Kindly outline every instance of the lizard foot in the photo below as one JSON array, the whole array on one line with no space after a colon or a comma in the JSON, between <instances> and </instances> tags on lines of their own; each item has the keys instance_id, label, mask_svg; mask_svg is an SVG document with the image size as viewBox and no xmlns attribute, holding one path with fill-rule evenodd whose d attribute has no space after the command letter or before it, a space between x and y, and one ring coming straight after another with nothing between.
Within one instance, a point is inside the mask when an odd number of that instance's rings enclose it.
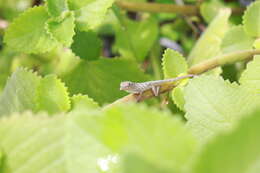
<instances>
[{"instance_id":1,"label":"lizard foot","mask_svg":"<svg viewBox=\"0 0 260 173\"><path fill-rule=\"evenodd\" d=\"M142 93L139 93L137 97L137 102L140 102L142 97Z\"/></svg>"}]
</instances>

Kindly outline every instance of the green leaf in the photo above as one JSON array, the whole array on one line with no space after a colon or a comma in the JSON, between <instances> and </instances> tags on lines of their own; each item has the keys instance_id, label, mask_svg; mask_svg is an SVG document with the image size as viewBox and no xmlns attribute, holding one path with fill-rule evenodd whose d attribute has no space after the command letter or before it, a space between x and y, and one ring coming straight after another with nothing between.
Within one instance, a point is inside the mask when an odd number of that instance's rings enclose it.
<instances>
[{"instance_id":1,"label":"green leaf","mask_svg":"<svg viewBox=\"0 0 260 173\"><path fill-rule=\"evenodd\" d=\"M57 74L58 76L62 76L62 75L67 73L73 69L74 69L75 65L76 67L80 61L80 59L74 55L70 48L68 49L60 46L60 47L44 55L44 60L45 58L48 62L44 65L45 66L41 65L39 71L43 74ZM41 59L43 55L40 55L40 59Z\"/></svg>"},{"instance_id":2,"label":"green leaf","mask_svg":"<svg viewBox=\"0 0 260 173\"><path fill-rule=\"evenodd\" d=\"M172 99L173 101L179 109L184 111L184 106L185 102L184 95L184 87L182 86L177 86L176 89L175 87L171 93Z\"/></svg>"},{"instance_id":3,"label":"green leaf","mask_svg":"<svg viewBox=\"0 0 260 173\"><path fill-rule=\"evenodd\" d=\"M5 119L0 120L0 146L6 154L6 158L4 168L4 173L12 173L16 172L25 173L48 172L53 173L64 172L73 173L71 172L84 173L88 172L95 173L101 173L100 160L101 159L113 154L110 150L100 143L86 131L82 130L74 120L75 116L67 116L57 115L54 117L49 117L45 115L31 115L29 112L22 115L13 115ZM83 116L77 120L84 122L86 118Z\"/></svg>"},{"instance_id":4,"label":"green leaf","mask_svg":"<svg viewBox=\"0 0 260 173\"><path fill-rule=\"evenodd\" d=\"M75 21L74 13L72 12L67 12L63 18L51 19L47 22L48 30L55 39L64 45L68 47L72 44L73 40L73 37L75 33L74 31L75 25L74 23Z\"/></svg>"},{"instance_id":5,"label":"green leaf","mask_svg":"<svg viewBox=\"0 0 260 173\"><path fill-rule=\"evenodd\" d=\"M256 49L260 49L260 39L256 39L253 44L253 47Z\"/></svg>"},{"instance_id":6,"label":"green leaf","mask_svg":"<svg viewBox=\"0 0 260 173\"><path fill-rule=\"evenodd\" d=\"M169 49L167 49L164 53L162 63L164 75L164 78L174 78L181 74L182 73L186 73L188 69L188 66L185 59L179 52Z\"/></svg>"},{"instance_id":7,"label":"green leaf","mask_svg":"<svg viewBox=\"0 0 260 173\"><path fill-rule=\"evenodd\" d=\"M61 81L54 75L48 75L42 79L40 84L38 88L37 89L37 98L36 102L37 106L37 110L47 110L48 113L51 114L68 111L70 108L70 99L68 95L67 89Z\"/></svg>"},{"instance_id":8,"label":"green leaf","mask_svg":"<svg viewBox=\"0 0 260 173\"><path fill-rule=\"evenodd\" d=\"M185 110L187 111L185 116L188 120L187 125L193 132L194 135L196 136L203 142L207 141L211 137L216 135L220 131L226 130L230 128L238 119L246 113L252 111L255 107L259 106L260 95L249 92L247 88L239 86L235 83L230 83L226 81L219 77L209 76L202 76L200 77L196 77L190 81L186 88L184 93L185 97Z\"/></svg>"},{"instance_id":9,"label":"green leaf","mask_svg":"<svg viewBox=\"0 0 260 173\"><path fill-rule=\"evenodd\" d=\"M138 67L134 61L123 59L110 59L102 58L96 61L91 61L89 62L83 61L76 66L71 72L63 76L63 80L68 87L70 94L85 94L92 98L100 104L109 103L127 94L126 92L119 90L119 86L122 81L145 81L149 79Z\"/></svg>"},{"instance_id":10,"label":"green leaf","mask_svg":"<svg viewBox=\"0 0 260 173\"><path fill-rule=\"evenodd\" d=\"M0 151L0 170L2 173L2 169L4 160L4 155L1 149Z\"/></svg>"},{"instance_id":11,"label":"green leaf","mask_svg":"<svg viewBox=\"0 0 260 173\"><path fill-rule=\"evenodd\" d=\"M69 5L69 8L72 10L77 10L85 6L87 6L87 5L92 3L96 1L97 0L67 0Z\"/></svg>"},{"instance_id":12,"label":"green leaf","mask_svg":"<svg viewBox=\"0 0 260 173\"><path fill-rule=\"evenodd\" d=\"M8 115L14 112L22 112L26 110L35 110L36 96L38 86L39 87L41 79L35 74L30 71L28 71L24 69L18 69L11 77L8 81L2 94L0 98L0 116L7 115Z\"/></svg>"},{"instance_id":13,"label":"green leaf","mask_svg":"<svg viewBox=\"0 0 260 173\"><path fill-rule=\"evenodd\" d=\"M29 9L13 21L13 22L8 28L5 34L4 40L7 45L10 46L13 50L28 53L41 53L49 51L59 44L52 38L50 34L48 34L46 28L45 30L45 25L49 17L45 7L41 6L38 7L36 7Z\"/></svg>"},{"instance_id":14,"label":"green leaf","mask_svg":"<svg viewBox=\"0 0 260 173\"><path fill-rule=\"evenodd\" d=\"M260 69L260 55L255 55L253 61L252 61L247 64L247 68L246 69L242 74L239 81L243 85L247 88L248 88L252 91L258 93L260 92L260 75L259 77Z\"/></svg>"},{"instance_id":15,"label":"green leaf","mask_svg":"<svg viewBox=\"0 0 260 173\"><path fill-rule=\"evenodd\" d=\"M95 29L101 24L105 17L108 10L112 5L114 1L115 0L68 0L69 6L71 9L75 10L77 26L77 28L81 30L82 31L86 31L90 30Z\"/></svg>"},{"instance_id":16,"label":"green leaf","mask_svg":"<svg viewBox=\"0 0 260 173\"><path fill-rule=\"evenodd\" d=\"M126 154L123 158L122 164L123 166L123 173L132 173L136 172L149 173L171 173L171 171L156 167L154 164L150 163L144 159L139 156L136 155L131 153L132 154Z\"/></svg>"},{"instance_id":17,"label":"green leaf","mask_svg":"<svg viewBox=\"0 0 260 173\"><path fill-rule=\"evenodd\" d=\"M252 49L252 44L253 46L254 39L247 35L244 30L243 27L244 26L234 26L236 27L232 27L225 35L221 44L221 48L223 53L229 53L235 51L243 50Z\"/></svg>"},{"instance_id":18,"label":"green leaf","mask_svg":"<svg viewBox=\"0 0 260 173\"><path fill-rule=\"evenodd\" d=\"M71 46L71 48L74 54L78 56L82 59L91 60L95 60L99 58L101 51L101 45L102 43L95 32L91 31L85 32L81 32L79 30L73 38L73 43Z\"/></svg>"},{"instance_id":19,"label":"green leaf","mask_svg":"<svg viewBox=\"0 0 260 173\"><path fill-rule=\"evenodd\" d=\"M7 48L3 48L5 49L1 49L0 54L0 93L1 93L5 86L11 70L12 66L14 62L14 60L17 55L17 53Z\"/></svg>"},{"instance_id":20,"label":"green leaf","mask_svg":"<svg viewBox=\"0 0 260 173\"><path fill-rule=\"evenodd\" d=\"M49 14L54 17L58 17L62 15L62 13L68 11L68 7L67 0L45 0L46 2L46 4Z\"/></svg>"},{"instance_id":21,"label":"green leaf","mask_svg":"<svg viewBox=\"0 0 260 173\"><path fill-rule=\"evenodd\" d=\"M259 1L255 1L257 2L252 3L247 9L244 14L243 19L243 24L245 31L249 36L256 37L260 37L260 29L259 25L260 21L260 12L259 14L260 8L260 3Z\"/></svg>"},{"instance_id":22,"label":"green leaf","mask_svg":"<svg viewBox=\"0 0 260 173\"><path fill-rule=\"evenodd\" d=\"M222 172L229 173L255 173L259 172L259 168L260 152L259 148L260 142L259 130L260 118L260 111L257 111L251 114L247 113L246 116L250 116L241 120L240 124L231 132L224 134L220 135L207 145L203 147L203 152L199 155L198 160L194 168L194 173L218 173Z\"/></svg>"},{"instance_id":23,"label":"green leaf","mask_svg":"<svg viewBox=\"0 0 260 173\"><path fill-rule=\"evenodd\" d=\"M95 109L99 107L99 106L91 97L90 99L87 95L83 95L79 94L78 95L74 95L71 99L72 105L72 110L84 109L89 108L89 109L91 108Z\"/></svg>"},{"instance_id":24,"label":"green leaf","mask_svg":"<svg viewBox=\"0 0 260 173\"><path fill-rule=\"evenodd\" d=\"M11 21L12 20L19 15L19 14L32 6L33 0L0 0L0 4L1 18L4 19Z\"/></svg>"},{"instance_id":25,"label":"green leaf","mask_svg":"<svg viewBox=\"0 0 260 173\"><path fill-rule=\"evenodd\" d=\"M217 0L213 0L215 1L205 2L203 2L200 6L200 12L202 16L207 23L210 23L217 15L220 9L224 7L222 2Z\"/></svg>"},{"instance_id":26,"label":"green leaf","mask_svg":"<svg viewBox=\"0 0 260 173\"><path fill-rule=\"evenodd\" d=\"M130 104L126 105L117 106L107 109L102 114L98 113L92 116L88 121L82 122L80 120L76 121L81 125L81 127L96 137L113 150L122 154L130 154L138 157L151 164L151 166L159 169L172 170L172 172L180 172L187 168L196 148L196 142L194 138L184 126L184 125L179 119L172 117L172 115L167 112L161 112L155 109L148 108L143 105L137 105ZM138 168L134 164L131 172L139 172ZM145 163L134 163L140 166ZM126 167L129 163L125 163ZM147 168L147 166L143 165L143 166Z\"/></svg>"},{"instance_id":27,"label":"green leaf","mask_svg":"<svg viewBox=\"0 0 260 173\"><path fill-rule=\"evenodd\" d=\"M158 24L155 18L151 17L147 19L139 22L133 21L129 19L124 18L124 22L123 26L118 26L116 29L116 46L120 54L124 57L131 58L135 58L139 61L143 61L154 44L158 36Z\"/></svg>"},{"instance_id":28,"label":"green leaf","mask_svg":"<svg viewBox=\"0 0 260 173\"><path fill-rule=\"evenodd\" d=\"M164 74L164 78L174 78L178 76L182 73L187 73L188 67L187 63L185 59L181 54L176 51L169 49L167 49L164 54L162 62ZM178 86L172 90L172 98L174 102L177 106L179 108L182 110L183 110L184 102L183 90L183 86Z\"/></svg>"},{"instance_id":29,"label":"green leaf","mask_svg":"<svg viewBox=\"0 0 260 173\"><path fill-rule=\"evenodd\" d=\"M228 31L229 27L228 20L231 13L230 9L222 9L210 24L207 29L200 38L192 50L188 58L189 62L189 65L192 65L197 64L202 61L212 58L220 53L220 46L225 33Z\"/></svg>"},{"instance_id":30,"label":"green leaf","mask_svg":"<svg viewBox=\"0 0 260 173\"><path fill-rule=\"evenodd\" d=\"M63 83L54 76L53 75L42 78L38 76L32 72L24 69L18 69L11 77L8 81L6 86L0 98L0 116L9 115L14 112L23 112L27 110L31 110L35 112L41 110L49 112L50 114L63 111L63 112L69 110L70 106L70 103L67 91Z\"/></svg>"}]
</instances>

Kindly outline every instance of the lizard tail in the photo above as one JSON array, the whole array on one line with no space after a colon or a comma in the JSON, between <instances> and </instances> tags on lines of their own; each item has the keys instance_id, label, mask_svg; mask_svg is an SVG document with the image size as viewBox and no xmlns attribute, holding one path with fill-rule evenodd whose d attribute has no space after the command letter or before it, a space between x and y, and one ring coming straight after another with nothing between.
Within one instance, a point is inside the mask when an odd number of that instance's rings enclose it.
<instances>
[{"instance_id":1,"label":"lizard tail","mask_svg":"<svg viewBox=\"0 0 260 173\"><path fill-rule=\"evenodd\" d=\"M168 81L166 78L167 82L174 82L182 79L195 77L197 75L189 74L188 75L180 76L172 79L168 79Z\"/></svg>"},{"instance_id":2,"label":"lizard tail","mask_svg":"<svg viewBox=\"0 0 260 173\"><path fill-rule=\"evenodd\" d=\"M166 82L166 83L169 82L174 82L182 79L194 77L197 75L189 74L187 75L181 76L174 78L167 79L154 81L145 82L147 83L155 85L159 85Z\"/></svg>"}]
</instances>

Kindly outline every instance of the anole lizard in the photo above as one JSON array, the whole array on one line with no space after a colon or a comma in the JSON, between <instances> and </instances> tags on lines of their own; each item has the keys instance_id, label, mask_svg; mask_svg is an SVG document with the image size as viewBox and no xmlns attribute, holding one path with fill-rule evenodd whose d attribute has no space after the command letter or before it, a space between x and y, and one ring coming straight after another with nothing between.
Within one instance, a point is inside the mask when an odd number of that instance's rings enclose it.
<instances>
[{"instance_id":1,"label":"anole lizard","mask_svg":"<svg viewBox=\"0 0 260 173\"><path fill-rule=\"evenodd\" d=\"M139 83L128 81L121 82L120 86L120 90L122 90L126 91L130 93L139 94L139 98L140 98L143 92L148 90L151 89L152 89L153 94L156 96L158 96L160 91L160 87L164 84L174 82L183 79L191 77L193 77L196 75L189 74L187 75L186 75L174 78L162 80L149 81L145 82Z\"/></svg>"}]
</instances>

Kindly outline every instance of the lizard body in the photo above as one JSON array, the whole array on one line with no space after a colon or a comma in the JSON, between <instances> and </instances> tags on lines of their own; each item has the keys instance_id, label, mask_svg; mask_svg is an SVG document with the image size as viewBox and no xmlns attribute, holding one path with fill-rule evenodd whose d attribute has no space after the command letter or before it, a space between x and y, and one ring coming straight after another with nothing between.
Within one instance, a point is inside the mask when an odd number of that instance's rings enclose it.
<instances>
[{"instance_id":1,"label":"lizard body","mask_svg":"<svg viewBox=\"0 0 260 173\"><path fill-rule=\"evenodd\" d=\"M139 83L127 81L123 82L121 82L120 86L120 90L122 90L126 91L130 93L139 94L139 97L145 91L152 89L154 95L157 96L159 95L159 91L162 84L169 83L177 81L183 79L191 77L192 77L196 76L191 74L188 75L182 76L170 79L160 80L150 81Z\"/></svg>"}]
</instances>

